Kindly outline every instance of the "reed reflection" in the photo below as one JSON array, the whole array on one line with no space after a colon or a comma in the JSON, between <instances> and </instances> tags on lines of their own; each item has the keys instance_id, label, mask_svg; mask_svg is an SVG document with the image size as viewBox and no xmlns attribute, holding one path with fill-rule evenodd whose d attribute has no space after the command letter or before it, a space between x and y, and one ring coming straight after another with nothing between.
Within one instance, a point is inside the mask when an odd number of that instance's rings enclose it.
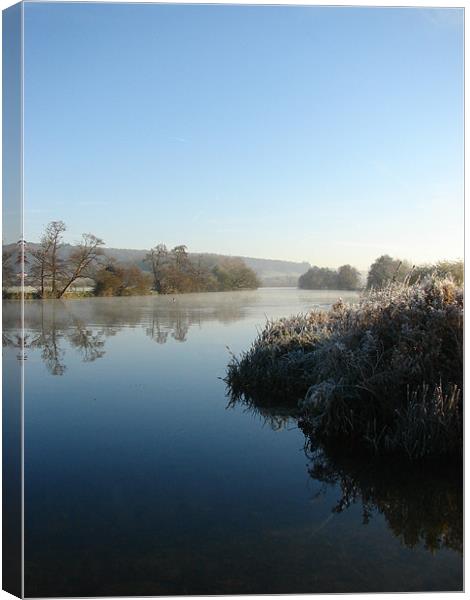
<instances>
[{"instance_id":1,"label":"reed reflection","mask_svg":"<svg viewBox=\"0 0 470 600\"><path fill-rule=\"evenodd\" d=\"M454 466L433 462L405 466L399 461L379 459L375 460L365 456L352 456L320 446L311 437L298 412L282 406L272 407L257 405L253 401L231 399L228 408L242 404L248 412L259 415L265 424L275 430L298 426L305 435L305 452L308 459L308 474L319 486L315 496L327 494L328 489L336 489L339 497L331 507L332 514L343 513L355 504L362 507L362 523L367 526L377 513L383 515L390 530L402 545L410 549L421 546L433 554L445 548L463 554L463 486L461 465Z\"/></svg>"}]
</instances>

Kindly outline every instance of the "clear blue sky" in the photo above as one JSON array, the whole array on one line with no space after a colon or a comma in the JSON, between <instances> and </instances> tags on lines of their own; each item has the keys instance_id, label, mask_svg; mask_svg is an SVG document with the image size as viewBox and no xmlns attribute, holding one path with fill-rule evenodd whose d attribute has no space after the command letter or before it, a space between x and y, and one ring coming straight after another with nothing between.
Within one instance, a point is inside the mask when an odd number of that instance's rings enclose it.
<instances>
[{"instance_id":1,"label":"clear blue sky","mask_svg":"<svg viewBox=\"0 0 470 600\"><path fill-rule=\"evenodd\" d=\"M60 218L68 224L67 241L75 241L82 232L93 232L114 247L145 248L162 241L169 246L186 243L190 250L308 261L326 267L349 262L364 269L382 252L420 262L463 256L463 10L355 8L26 3L25 10L25 171L26 239L37 240L46 222Z\"/></svg>"}]
</instances>

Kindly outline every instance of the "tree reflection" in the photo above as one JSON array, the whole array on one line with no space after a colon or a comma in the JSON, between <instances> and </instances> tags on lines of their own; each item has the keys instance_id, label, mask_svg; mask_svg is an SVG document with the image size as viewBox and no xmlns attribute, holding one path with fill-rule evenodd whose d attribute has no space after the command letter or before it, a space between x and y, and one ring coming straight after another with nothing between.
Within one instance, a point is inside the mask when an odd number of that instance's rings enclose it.
<instances>
[{"instance_id":1,"label":"tree reflection","mask_svg":"<svg viewBox=\"0 0 470 600\"><path fill-rule=\"evenodd\" d=\"M18 306L18 301L3 301L3 346L18 348L18 359L27 359L27 350L39 350L41 357L49 372L54 375L63 375L66 370L66 356L67 346L78 351L83 362L92 362L104 356L106 338L116 335L126 328L141 328L148 337L160 345L175 341L181 343L187 342L192 326L201 327L204 322L217 321L225 324L242 319L246 309L260 301L255 293L238 292L231 294L192 294L176 296L149 296L129 298L95 298L87 300L56 300L26 301L24 314L25 318L24 336L17 334L21 329Z\"/></svg>"},{"instance_id":2,"label":"tree reflection","mask_svg":"<svg viewBox=\"0 0 470 600\"><path fill-rule=\"evenodd\" d=\"M153 315L150 325L146 329L146 335L159 344L165 344L168 340L169 332L165 326L161 322L158 315Z\"/></svg>"},{"instance_id":3,"label":"tree reflection","mask_svg":"<svg viewBox=\"0 0 470 600\"><path fill-rule=\"evenodd\" d=\"M81 322L73 330L68 333L67 338L73 347L79 349L82 357L83 362L92 362L98 358L100 358L105 355L104 347L105 343L104 336L104 332L99 331L97 332L85 327Z\"/></svg>"},{"instance_id":4,"label":"tree reflection","mask_svg":"<svg viewBox=\"0 0 470 600\"><path fill-rule=\"evenodd\" d=\"M41 357L51 375L62 375L67 370L64 362L65 350L60 346L63 335L61 331L54 328L49 329L44 329L38 336L31 338L27 335L25 336L24 345L25 350L30 349L41 349Z\"/></svg>"},{"instance_id":5,"label":"tree reflection","mask_svg":"<svg viewBox=\"0 0 470 600\"><path fill-rule=\"evenodd\" d=\"M433 554L441 549L449 549L463 553L463 499L462 466L432 462L416 464L398 461L378 459L371 460L370 456L346 455L340 449L326 448L316 444L296 412L285 408L260 406L251 401L231 399L229 408L241 403L249 412L258 414L264 422L275 430L297 424L305 436L305 451L309 461L308 470L310 477L321 485L319 494L325 493L329 487L336 489L340 495L332 508L332 513L341 513L354 505L361 504L363 522L366 526L375 514L382 514L394 535L407 548L422 546Z\"/></svg>"},{"instance_id":6,"label":"tree reflection","mask_svg":"<svg viewBox=\"0 0 470 600\"><path fill-rule=\"evenodd\" d=\"M146 329L146 335L155 341L159 344L164 344L168 342L169 336L173 339L179 342L186 342L190 327L194 324L192 320L189 316L179 313L175 315L168 315L162 316L159 312L154 311L151 316L151 320L150 324Z\"/></svg>"},{"instance_id":7,"label":"tree reflection","mask_svg":"<svg viewBox=\"0 0 470 600\"><path fill-rule=\"evenodd\" d=\"M26 330L24 335L8 332L3 333L3 346L21 349L26 359L28 350L40 350L40 355L48 371L53 375L60 376L64 374L66 370L65 359L66 351L64 343L79 351L81 358L84 362L91 362L104 356L105 333L101 331L94 331L86 326L72 314L68 314L68 319L57 319L57 314L55 310L45 310L43 305L40 315L40 319L36 324L35 328Z\"/></svg>"}]
</instances>

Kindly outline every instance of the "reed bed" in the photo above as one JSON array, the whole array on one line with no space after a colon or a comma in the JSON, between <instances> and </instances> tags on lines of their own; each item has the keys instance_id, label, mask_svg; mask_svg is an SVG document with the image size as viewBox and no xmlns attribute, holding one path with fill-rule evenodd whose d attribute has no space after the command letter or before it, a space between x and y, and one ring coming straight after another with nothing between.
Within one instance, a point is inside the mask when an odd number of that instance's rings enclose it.
<instances>
[{"instance_id":1,"label":"reed bed","mask_svg":"<svg viewBox=\"0 0 470 600\"><path fill-rule=\"evenodd\" d=\"M356 305L349 305L340 300L327 312L314 311L288 318L268 322L248 351L237 357L232 357L225 380L233 398L243 397L259 405L275 405L282 402L300 409L312 435L317 441L338 442L344 447L366 449L375 453L401 453L412 459L436 455L460 455L462 448L463 319L463 290L451 280L432 277L423 282L411 285L393 283L384 289L368 291Z\"/></svg>"}]
</instances>

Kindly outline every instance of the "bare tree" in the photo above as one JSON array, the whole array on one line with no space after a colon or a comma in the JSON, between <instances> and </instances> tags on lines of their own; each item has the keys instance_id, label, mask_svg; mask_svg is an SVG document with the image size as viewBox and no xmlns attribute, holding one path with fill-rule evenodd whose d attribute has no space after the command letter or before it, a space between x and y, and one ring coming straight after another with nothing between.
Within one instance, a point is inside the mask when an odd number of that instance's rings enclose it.
<instances>
[{"instance_id":1,"label":"bare tree","mask_svg":"<svg viewBox=\"0 0 470 600\"><path fill-rule=\"evenodd\" d=\"M50 239L43 235L39 248L31 250L31 262L30 277L31 283L37 284L39 288L39 294L41 298L45 298L47 279L50 275L49 253L51 246Z\"/></svg>"},{"instance_id":2,"label":"bare tree","mask_svg":"<svg viewBox=\"0 0 470 600\"><path fill-rule=\"evenodd\" d=\"M61 287L56 294L56 298L61 298L69 288L78 278L83 277L92 276L94 268L103 254L103 250L101 246L105 245L103 240L91 234L83 234L81 243L72 251L66 263L63 275Z\"/></svg>"},{"instance_id":3,"label":"bare tree","mask_svg":"<svg viewBox=\"0 0 470 600\"><path fill-rule=\"evenodd\" d=\"M48 225L44 236L49 244L48 259L51 283L51 292L53 296L57 296L57 288L59 279L61 275L61 271L64 263L59 258L58 254L62 244L62 236L66 229L65 223L62 221L53 221Z\"/></svg>"},{"instance_id":4,"label":"bare tree","mask_svg":"<svg viewBox=\"0 0 470 600\"><path fill-rule=\"evenodd\" d=\"M152 271L154 282L154 289L160 293L162 290L162 285L163 269L168 259L168 251L165 244L160 244L150 249L144 260L146 263L150 264Z\"/></svg>"},{"instance_id":5,"label":"bare tree","mask_svg":"<svg viewBox=\"0 0 470 600\"><path fill-rule=\"evenodd\" d=\"M174 257L177 268L181 270L188 265L189 259L187 251L187 245L179 245L174 247L171 251Z\"/></svg>"},{"instance_id":6,"label":"bare tree","mask_svg":"<svg viewBox=\"0 0 470 600\"><path fill-rule=\"evenodd\" d=\"M57 289L64 267L64 261L59 256L59 252L62 245L62 236L66 229L65 224L61 221L52 221L47 227L44 234L41 239L39 247L30 251L31 259L31 280L38 285L40 297L44 298L46 294L46 289L50 284L50 290L53 297L57 296Z\"/></svg>"}]
</instances>

